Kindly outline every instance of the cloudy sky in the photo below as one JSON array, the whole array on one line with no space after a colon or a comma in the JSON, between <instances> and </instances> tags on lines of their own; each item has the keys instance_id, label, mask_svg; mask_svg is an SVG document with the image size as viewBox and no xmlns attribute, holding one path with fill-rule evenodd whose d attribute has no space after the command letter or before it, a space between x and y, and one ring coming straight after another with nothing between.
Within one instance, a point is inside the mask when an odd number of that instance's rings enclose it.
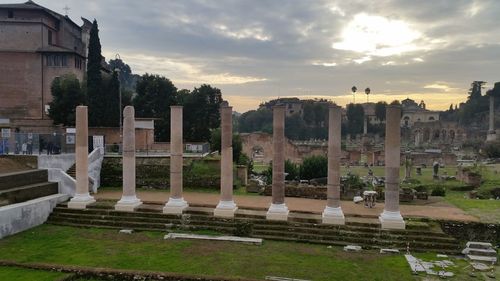
<instances>
[{"instance_id":1,"label":"cloudy sky","mask_svg":"<svg viewBox=\"0 0 500 281\"><path fill-rule=\"evenodd\" d=\"M495 81L500 81L500 0L379 0L375 1L237 0L181 0L175 1L133 0L38 0L37 3L61 13L66 4L70 9L69 16L80 25L80 16L98 20L103 53L108 60L119 53L122 59L132 67L133 72L141 74L146 72L164 75L173 81L177 87L190 89L203 83L208 83L221 88L224 97L240 112L255 108L259 103L278 97L293 96L304 97L324 97L343 105L353 100L350 90L354 84L362 92L356 95L356 101L366 101L365 88L371 87L370 101L411 98L426 101L428 108L441 109L465 99L470 83L475 80L489 81L487 88L491 88Z\"/></svg>"}]
</instances>

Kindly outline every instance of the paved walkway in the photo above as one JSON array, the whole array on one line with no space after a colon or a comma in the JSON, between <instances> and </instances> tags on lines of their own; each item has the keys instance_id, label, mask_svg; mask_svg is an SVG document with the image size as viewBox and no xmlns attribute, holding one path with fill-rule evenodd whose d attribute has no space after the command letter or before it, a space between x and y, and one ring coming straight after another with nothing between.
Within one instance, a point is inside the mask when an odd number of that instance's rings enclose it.
<instances>
[{"instance_id":1,"label":"paved walkway","mask_svg":"<svg viewBox=\"0 0 500 281\"><path fill-rule=\"evenodd\" d=\"M462 210L444 202L439 202L426 205L400 205L401 212L404 217L424 217L436 219L466 221L480 221L475 217L467 214ZM286 203L290 211L321 213L325 206L327 200L321 200L286 197ZM384 203L379 203L372 209L366 208L361 204L355 204L351 201L341 201L341 206L346 216L363 216L376 218L383 211ZM235 195L234 199L239 208L262 209L266 209L270 206L271 200L271 196L241 196ZM205 205L215 207L219 201L219 194L194 192L183 192L184 198L189 203L196 205ZM170 194L166 191L138 191L137 195L143 202L160 203L166 203ZM119 200L121 197L121 191L107 190L103 190L94 195L96 199L108 199Z\"/></svg>"}]
</instances>

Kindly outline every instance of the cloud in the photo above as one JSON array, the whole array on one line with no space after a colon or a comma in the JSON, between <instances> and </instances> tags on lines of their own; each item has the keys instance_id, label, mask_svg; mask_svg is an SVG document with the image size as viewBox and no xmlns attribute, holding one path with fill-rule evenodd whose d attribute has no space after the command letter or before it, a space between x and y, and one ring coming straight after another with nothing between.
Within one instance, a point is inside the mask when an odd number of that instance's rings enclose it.
<instances>
[{"instance_id":1,"label":"cloud","mask_svg":"<svg viewBox=\"0 0 500 281\"><path fill-rule=\"evenodd\" d=\"M353 20L349 22L343 30L341 36L342 40L331 45L335 49L352 51L370 56L390 56L425 49L425 46L418 45L417 40L423 37L422 33L411 27L407 22L400 20L394 20L384 17L376 15L369 15L365 13L360 13L354 16Z\"/></svg>"},{"instance_id":2,"label":"cloud","mask_svg":"<svg viewBox=\"0 0 500 281\"><path fill-rule=\"evenodd\" d=\"M217 85L240 84L265 81L268 79L249 76L242 76L229 73L209 73L204 70L204 64L197 62L188 62L181 60L165 57L161 57L142 54L128 53L121 53L121 58L129 64L133 68L135 73L151 73L164 75L169 78L175 83L195 85L205 83ZM106 54L110 57L113 54Z\"/></svg>"},{"instance_id":3,"label":"cloud","mask_svg":"<svg viewBox=\"0 0 500 281\"><path fill-rule=\"evenodd\" d=\"M437 1L393 0L376 1L354 0L350 1L332 0L303 1L273 0L238 1L230 0L173 0L169 1L97 0L66 0L64 4L50 0L36 0L42 5L62 14L64 5L70 6L70 16L79 25L81 16L98 20L103 51L108 59L118 52L135 73L158 73L171 79L178 88L190 88L205 83L217 84L225 97L230 95L235 101L235 110L249 109L248 104L254 106L275 96L324 96L349 101L351 87L356 84L360 90L370 86L373 93L369 100L403 98L424 99L430 109L438 105L447 108L451 100L455 103L465 99L470 83L475 80L489 81L490 85L499 80L500 51L498 15L500 0L459 0ZM9 3L13 0L0 0L0 3Z\"/></svg>"}]
</instances>

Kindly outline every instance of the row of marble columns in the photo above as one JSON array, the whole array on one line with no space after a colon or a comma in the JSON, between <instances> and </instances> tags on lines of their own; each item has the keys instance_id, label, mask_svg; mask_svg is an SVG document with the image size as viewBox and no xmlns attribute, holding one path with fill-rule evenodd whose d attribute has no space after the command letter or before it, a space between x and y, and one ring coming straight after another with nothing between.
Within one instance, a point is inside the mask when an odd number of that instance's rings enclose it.
<instances>
[{"instance_id":1,"label":"row of marble columns","mask_svg":"<svg viewBox=\"0 0 500 281\"><path fill-rule=\"evenodd\" d=\"M385 207L379 218L383 229L405 229L405 224L399 210L399 179L400 157L400 125L401 107L389 105L387 109L386 117L385 172L386 176ZM328 160L327 203L322 215L322 223L341 225L345 224L345 218L340 205L340 168L341 146L341 107L332 104L329 109ZM273 148L272 201L266 216L268 220L288 220L289 211L285 202L285 173L284 169L285 155L285 107L277 104L273 109ZM182 173L183 151L182 122L183 110L182 106L171 106L170 198L163 208L163 213L174 214L182 214L189 204L184 200L182 192ZM237 207L233 199L232 134L232 108L225 103L221 107L221 186L220 201L214 211L214 216L221 217L234 217ZM134 108L128 105L124 110L123 145L123 196L114 209L124 211L132 211L142 204L135 194L135 141ZM68 204L69 208L84 208L95 201L88 191L87 156L87 136L88 132L87 123L87 106L78 106L76 112L76 176L77 186L75 195Z\"/></svg>"}]
</instances>

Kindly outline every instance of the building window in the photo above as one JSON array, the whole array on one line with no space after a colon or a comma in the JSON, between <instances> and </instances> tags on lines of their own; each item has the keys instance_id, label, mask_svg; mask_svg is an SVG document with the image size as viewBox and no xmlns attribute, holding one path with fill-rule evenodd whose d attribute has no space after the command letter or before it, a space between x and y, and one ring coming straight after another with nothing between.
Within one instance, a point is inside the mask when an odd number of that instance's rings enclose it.
<instances>
[{"instance_id":1,"label":"building window","mask_svg":"<svg viewBox=\"0 0 500 281\"><path fill-rule=\"evenodd\" d=\"M67 60L67 56L63 54L59 55L47 55L46 58L46 64L47 66L56 67L67 67L68 65Z\"/></svg>"},{"instance_id":2,"label":"building window","mask_svg":"<svg viewBox=\"0 0 500 281\"><path fill-rule=\"evenodd\" d=\"M82 69L82 60L78 58L75 57L75 68Z\"/></svg>"},{"instance_id":3,"label":"building window","mask_svg":"<svg viewBox=\"0 0 500 281\"><path fill-rule=\"evenodd\" d=\"M14 17L13 12L14 11L10 10L8 12L8 18L13 18Z\"/></svg>"},{"instance_id":4,"label":"building window","mask_svg":"<svg viewBox=\"0 0 500 281\"><path fill-rule=\"evenodd\" d=\"M429 121L434 121L435 119L435 118L431 116L430 118L429 116Z\"/></svg>"},{"instance_id":5,"label":"building window","mask_svg":"<svg viewBox=\"0 0 500 281\"><path fill-rule=\"evenodd\" d=\"M52 31L49 30L48 33L48 42L51 46L53 44Z\"/></svg>"}]
</instances>

